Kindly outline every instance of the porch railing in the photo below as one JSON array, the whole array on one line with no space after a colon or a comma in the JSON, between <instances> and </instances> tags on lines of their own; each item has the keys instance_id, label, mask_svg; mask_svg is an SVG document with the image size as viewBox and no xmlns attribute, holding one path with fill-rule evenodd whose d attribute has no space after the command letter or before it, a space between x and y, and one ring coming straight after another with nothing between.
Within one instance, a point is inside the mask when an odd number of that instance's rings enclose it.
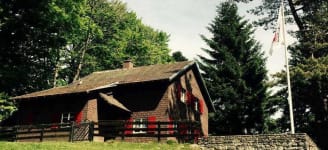
<instances>
[{"instance_id":1,"label":"porch railing","mask_svg":"<svg viewBox=\"0 0 328 150\"><path fill-rule=\"evenodd\" d=\"M69 124L47 124L27 125L18 125L10 127L0 127L0 140L5 141L43 141L46 139L62 139L69 138L71 130L71 124L67 123Z\"/></svg>"},{"instance_id":2,"label":"porch railing","mask_svg":"<svg viewBox=\"0 0 328 150\"><path fill-rule=\"evenodd\" d=\"M135 122L124 121L120 120L110 121L99 121L98 123L94 123L94 130L95 136L103 136L107 138L116 138L120 137L122 141L127 137L153 137L157 138L157 141L160 142L161 138L170 137L176 137L179 142L195 142L194 140L198 139L201 135L201 128L199 122L191 121L169 121Z\"/></svg>"},{"instance_id":3,"label":"porch railing","mask_svg":"<svg viewBox=\"0 0 328 150\"><path fill-rule=\"evenodd\" d=\"M9 127L0 127L0 140L5 141L51 141L55 141L59 140L63 141L85 141L87 140L92 141L94 136L101 136L107 139L118 139L124 140L128 137L145 137L156 138L159 143L162 138L169 137L175 137L180 142L189 142L194 143L197 138L201 135L201 128L199 122L183 121L160 121L138 122L132 122L124 120L104 120L97 122L91 122L75 123L75 122L64 124L48 124L26 125L20 125Z\"/></svg>"}]
</instances>

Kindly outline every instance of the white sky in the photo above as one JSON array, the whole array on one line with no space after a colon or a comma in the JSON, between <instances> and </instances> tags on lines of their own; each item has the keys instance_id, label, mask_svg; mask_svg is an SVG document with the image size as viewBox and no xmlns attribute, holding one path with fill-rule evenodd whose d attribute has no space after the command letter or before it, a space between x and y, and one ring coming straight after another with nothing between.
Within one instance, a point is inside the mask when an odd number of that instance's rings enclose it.
<instances>
[{"instance_id":1,"label":"white sky","mask_svg":"<svg viewBox=\"0 0 328 150\"><path fill-rule=\"evenodd\" d=\"M190 60L197 58L197 55L205 55L201 48L208 48L205 43L200 37L201 34L211 38L211 35L206 28L216 15L216 6L225 0L121 0L127 3L128 8L136 13L143 23L156 29L164 31L170 35L169 48L173 51L180 51ZM262 44L262 49L265 53L267 58L267 67L269 71L269 74L282 70L284 65L284 51L282 48L276 49L271 56L267 55L270 48L273 36L273 31L266 31L260 28L257 28L255 34L255 39ZM259 1L248 4L239 4L239 15L244 16L246 19L251 21L257 17L246 13L247 10L259 4ZM289 36L287 36L287 41L291 41L293 39Z\"/></svg>"}]
</instances>

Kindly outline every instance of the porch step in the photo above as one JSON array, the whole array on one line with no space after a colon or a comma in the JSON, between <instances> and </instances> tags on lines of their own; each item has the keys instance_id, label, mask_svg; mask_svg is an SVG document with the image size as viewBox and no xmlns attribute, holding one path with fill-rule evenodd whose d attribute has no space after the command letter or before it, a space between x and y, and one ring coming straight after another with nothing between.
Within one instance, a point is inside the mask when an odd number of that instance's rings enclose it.
<instances>
[{"instance_id":1,"label":"porch step","mask_svg":"<svg viewBox=\"0 0 328 150\"><path fill-rule=\"evenodd\" d=\"M94 136L93 139L94 142L104 142L104 137L102 136Z\"/></svg>"}]
</instances>

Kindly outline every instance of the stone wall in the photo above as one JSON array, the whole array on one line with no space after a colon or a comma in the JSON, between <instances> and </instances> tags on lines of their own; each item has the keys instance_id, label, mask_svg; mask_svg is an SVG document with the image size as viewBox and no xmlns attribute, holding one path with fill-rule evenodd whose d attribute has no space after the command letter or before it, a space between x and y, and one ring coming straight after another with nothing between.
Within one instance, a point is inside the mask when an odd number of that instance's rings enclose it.
<instances>
[{"instance_id":1,"label":"stone wall","mask_svg":"<svg viewBox=\"0 0 328 150\"><path fill-rule=\"evenodd\" d=\"M306 133L298 133L296 134L274 134L252 135L244 135L222 136L210 136L206 138L201 138L198 143L202 149L223 150L280 150L318 150L317 146Z\"/></svg>"}]
</instances>

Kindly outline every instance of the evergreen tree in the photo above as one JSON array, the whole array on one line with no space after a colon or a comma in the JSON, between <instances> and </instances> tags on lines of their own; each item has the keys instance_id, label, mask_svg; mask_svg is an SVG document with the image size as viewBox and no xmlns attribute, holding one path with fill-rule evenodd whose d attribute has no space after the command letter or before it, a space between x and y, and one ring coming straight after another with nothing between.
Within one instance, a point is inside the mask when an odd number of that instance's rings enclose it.
<instances>
[{"instance_id":1,"label":"evergreen tree","mask_svg":"<svg viewBox=\"0 0 328 150\"><path fill-rule=\"evenodd\" d=\"M223 2L217 8L217 15L207 29L213 34L211 38L202 37L210 49L203 49L211 58L200 56L200 68L204 71L203 75L211 96L214 101L214 104L217 111L210 119L210 132L214 134L234 134L257 133L263 133L264 117L262 103L267 99L265 82L267 70L265 68L265 61L258 42L254 40L252 26L246 21L238 15L236 4L229 2Z\"/></svg>"},{"instance_id":2,"label":"evergreen tree","mask_svg":"<svg viewBox=\"0 0 328 150\"><path fill-rule=\"evenodd\" d=\"M328 28L326 27L328 24L328 0L303 0L299 1L287 0L275 1L269 0L263 0L260 5L250 10L251 13L262 17L254 23L258 25L262 26L266 29L275 27L278 14L278 10L282 1L285 3L285 10L286 22L297 26L298 30L294 32L293 36L297 39L297 43L295 43L288 48L291 55L290 64L290 70L294 111L295 127L296 132L305 132L310 135L319 146L323 149L328 149L328 144L326 139L328 136L328 121L327 117L328 111L327 94L328 96L326 76L328 76L327 69L324 67L327 66L328 48ZM283 89L275 94L275 100L270 102L273 111L279 109L284 111L283 116L274 122L271 131L277 131L278 133L290 131L290 127L288 105L286 101L287 97L287 89ZM274 76L278 78L277 86L282 86L286 87L286 83L285 72L280 72ZM253 0L233 0L235 1L248 3Z\"/></svg>"},{"instance_id":3,"label":"evergreen tree","mask_svg":"<svg viewBox=\"0 0 328 150\"><path fill-rule=\"evenodd\" d=\"M295 128L296 132L304 132L310 135L315 142L323 149L328 149L328 143L325 141L328 136L328 79L327 81L328 73L328 38L326 25L328 24L328 14L327 10L328 6L328 2L322 0L320 3L312 4L311 8L316 8L306 13L307 17L303 17L302 21L307 22L305 31L297 31L297 35L298 43L290 46L291 57L291 71L290 69L291 80L294 111ZM277 120L283 132L289 130L289 113L286 101L281 101L280 108L284 111L284 115L278 120ZM286 84L286 80L284 72L275 75L278 77L280 85ZM281 97L286 97L286 89L282 89L277 95Z\"/></svg>"}]
</instances>

